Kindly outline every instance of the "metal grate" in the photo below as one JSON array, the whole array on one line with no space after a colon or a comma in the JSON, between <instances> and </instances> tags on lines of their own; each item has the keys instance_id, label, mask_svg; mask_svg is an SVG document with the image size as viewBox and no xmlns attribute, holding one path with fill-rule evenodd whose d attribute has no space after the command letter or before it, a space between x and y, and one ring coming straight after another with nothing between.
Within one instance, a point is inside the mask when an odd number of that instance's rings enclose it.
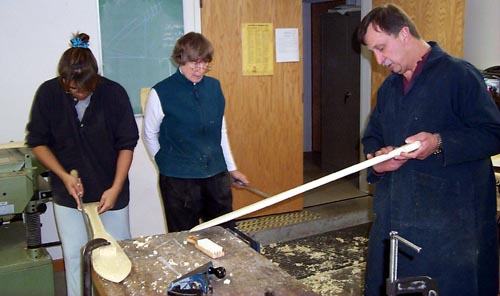
<instances>
[{"instance_id":1,"label":"metal grate","mask_svg":"<svg viewBox=\"0 0 500 296\"><path fill-rule=\"evenodd\" d=\"M244 220L236 222L238 229L246 233L250 233L275 228L291 225L313 220L316 220L320 218L320 215L304 210L295 212L266 216Z\"/></svg>"}]
</instances>

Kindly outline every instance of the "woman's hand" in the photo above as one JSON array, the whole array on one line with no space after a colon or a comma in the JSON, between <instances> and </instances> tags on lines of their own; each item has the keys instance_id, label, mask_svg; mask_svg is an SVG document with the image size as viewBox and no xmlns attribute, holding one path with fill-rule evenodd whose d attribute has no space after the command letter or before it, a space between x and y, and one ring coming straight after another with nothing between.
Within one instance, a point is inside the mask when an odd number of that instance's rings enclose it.
<instances>
[{"instance_id":1,"label":"woman's hand","mask_svg":"<svg viewBox=\"0 0 500 296\"><path fill-rule=\"evenodd\" d=\"M119 195L120 191L112 187L103 192L103 193L99 202L98 211L99 215L113 208L115 205Z\"/></svg>"},{"instance_id":2,"label":"woman's hand","mask_svg":"<svg viewBox=\"0 0 500 296\"><path fill-rule=\"evenodd\" d=\"M233 171L231 171L229 172L233 180L238 180L245 184L249 184L250 183L245 175L240 172L237 170ZM241 185L236 184L238 183L233 182L236 186L241 187Z\"/></svg>"},{"instance_id":3,"label":"woman's hand","mask_svg":"<svg viewBox=\"0 0 500 296\"><path fill-rule=\"evenodd\" d=\"M84 193L84 189L83 184L81 178L79 178L78 173L76 170L72 170L71 173L67 173L61 178L68 192L75 200L77 204L77 209L81 210L83 205L80 203L80 199L83 197Z\"/></svg>"}]
</instances>

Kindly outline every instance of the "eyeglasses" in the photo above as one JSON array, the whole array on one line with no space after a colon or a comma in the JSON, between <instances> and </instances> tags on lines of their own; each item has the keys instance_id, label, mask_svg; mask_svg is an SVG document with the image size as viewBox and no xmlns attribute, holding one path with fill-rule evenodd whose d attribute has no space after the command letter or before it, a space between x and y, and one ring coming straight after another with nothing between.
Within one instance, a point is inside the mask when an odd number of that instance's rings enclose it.
<instances>
[{"instance_id":1,"label":"eyeglasses","mask_svg":"<svg viewBox=\"0 0 500 296\"><path fill-rule=\"evenodd\" d=\"M189 66L193 69L191 70L199 70L201 69L206 71L210 71L212 66L209 62L201 61L197 61L199 62L188 62Z\"/></svg>"}]
</instances>

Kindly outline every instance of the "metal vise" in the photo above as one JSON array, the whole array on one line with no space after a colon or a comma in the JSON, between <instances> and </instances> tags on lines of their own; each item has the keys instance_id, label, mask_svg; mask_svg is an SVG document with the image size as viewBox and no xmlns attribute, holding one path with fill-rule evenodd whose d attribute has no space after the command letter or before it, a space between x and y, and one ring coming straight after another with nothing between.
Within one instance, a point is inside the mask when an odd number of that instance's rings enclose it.
<instances>
[{"instance_id":1,"label":"metal vise","mask_svg":"<svg viewBox=\"0 0 500 296\"><path fill-rule=\"evenodd\" d=\"M418 276L399 279L397 277L398 242L402 242L409 247L415 250L417 253L421 251L421 247L414 244L398 235L397 231L391 231L390 234L391 241L390 250L390 274L387 280L386 292L388 296L393 296L405 294L420 294L426 296L438 296L438 292L437 283L431 278L427 276Z\"/></svg>"}]
</instances>

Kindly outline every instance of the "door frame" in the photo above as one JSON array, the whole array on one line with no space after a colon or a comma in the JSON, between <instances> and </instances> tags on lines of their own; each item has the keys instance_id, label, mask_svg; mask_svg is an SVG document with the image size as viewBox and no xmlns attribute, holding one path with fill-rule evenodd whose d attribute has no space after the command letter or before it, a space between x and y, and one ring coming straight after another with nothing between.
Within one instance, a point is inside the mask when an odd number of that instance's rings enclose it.
<instances>
[{"instance_id":1,"label":"door frame","mask_svg":"<svg viewBox=\"0 0 500 296\"><path fill-rule=\"evenodd\" d=\"M363 45L361 48L360 75L360 137L361 137L367 124L369 115L371 111L371 53ZM307 137L312 137L312 132L310 129L312 126L310 116L306 115L311 113L312 88L311 83L311 69L304 68L304 143L308 143ZM312 2L322 2L325 0L303 0L303 22L304 34L303 38L304 58L304 66L311 65L311 60L305 54L311 49L310 31L311 27L307 24L311 22L310 16L311 6ZM362 170L359 175L359 191L369 192L369 185L366 180L366 170ZM361 17L367 14L372 8L372 0L361 0ZM360 144L360 162L365 160L361 143ZM309 35L305 32L309 28Z\"/></svg>"}]
</instances>

